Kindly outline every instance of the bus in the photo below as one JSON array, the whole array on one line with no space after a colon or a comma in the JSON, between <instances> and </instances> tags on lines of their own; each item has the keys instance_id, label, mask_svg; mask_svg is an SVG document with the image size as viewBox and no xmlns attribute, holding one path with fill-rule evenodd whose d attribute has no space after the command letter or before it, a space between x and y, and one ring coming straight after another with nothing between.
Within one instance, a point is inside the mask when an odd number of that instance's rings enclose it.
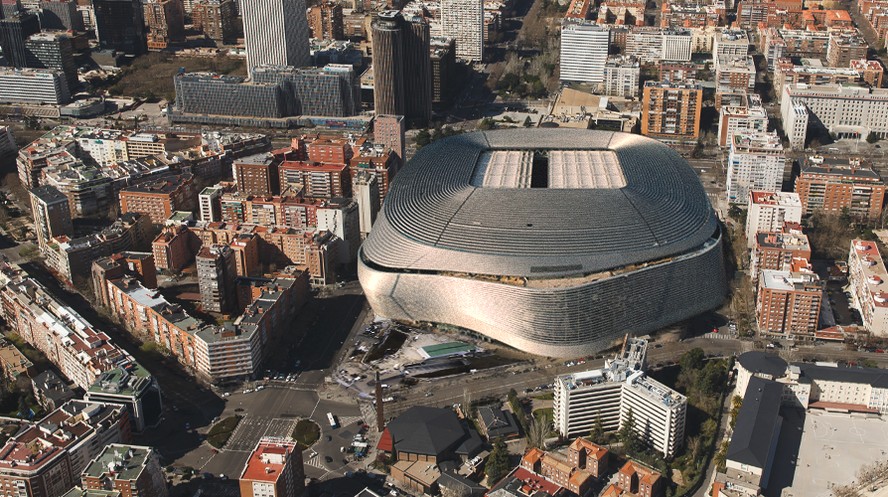
<instances>
[{"instance_id":1,"label":"bus","mask_svg":"<svg viewBox=\"0 0 888 497\"><path fill-rule=\"evenodd\" d=\"M330 424L331 428L335 429L339 426L336 419L332 413L333 412L328 412L327 415L328 420Z\"/></svg>"}]
</instances>

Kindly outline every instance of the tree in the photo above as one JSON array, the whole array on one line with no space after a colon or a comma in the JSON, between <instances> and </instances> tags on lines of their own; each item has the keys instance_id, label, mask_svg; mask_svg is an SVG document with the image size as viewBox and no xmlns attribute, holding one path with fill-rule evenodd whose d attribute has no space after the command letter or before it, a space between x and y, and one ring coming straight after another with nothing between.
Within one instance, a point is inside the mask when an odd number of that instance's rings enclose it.
<instances>
[{"instance_id":1,"label":"tree","mask_svg":"<svg viewBox=\"0 0 888 497\"><path fill-rule=\"evenodd\" d=\"M549 430L550 421L546 415L539 416L539 418L535 417L530 420L526 436L528 447L533 447L543 449L545 449L545 439Z\"/></svg>"},{"instance_id":2,"label":"tree","mask_svg":"<svg viewBox=\"0 0 888 497\"><path fill-rule=\"evenodd\" d=\"M531 119L530 116L527 116L523 124L524 128L528 128L532 127L533 124Z\"/></svg>"},{"instance_id":3,"label":"tree","mask_svg":"<svg viewBox=\"0 0 888 497\"><path fill-rule=\"evenodd\" d=\"M600 410L597 413L595 422L590 432L589 438L593 442L598 444L603 443L604 435L604 430Z\"/></svg>"},{"instance_id":4,"label":"tree","mask_svg":"<svg viewBox=\"0 0 888 497\"><path fill-rule=\"evenodd\" d=\"M639 441L635 429L635 423L633 410L630 408L618 432L618 438L627 454L632 455L639 451Z\"/></svg>"},{"instance_id":5,"label":"tree","mask_svg":"<svg viewBox=\"0 0 888 497\"><path fill-rule=\"evenodd\" d=\"M866 138L867 143L873 144L879 141L880 140L879 136L875 133L874 132L870 132Z\"/></svg>"},{"instance_id":6,"label":"tree","mask_svg":"<svg viewBox=\"0 0 888 497\"><path fill-rule=\"evenodd\" d=\"M431 141L431 136L428 130L422 129L415 135L414 140L415 144L419 147L422 147L429 144Z\"/></svg>"},{"instance_id":7,"label":"tree","mask_svg":"<svg viewBox=\"0 0 888 497\"><path fill-rule=\"evenodd\" d=\"M682 355L679 361L680 367L685 370L698 370L702 368L704 363L705 355L704 351L700 348L694 348Z\"/></svg>"},{"instance_id":8,"label":"tree","mask_svg":"<svg viewBox=\"0 0 888 497\"><path fill-rule=\"evenodd\" d=\"M496 124L494 120L490 118L485 117L480 121L478 125L478 129L483 130L491 130L496 128Z\"/></svg>"},{"instance_id":9,"label":"tree","mask_svg":"<svg viewBox=\"0 0 888 497\"><path fill-rule=\"evenodd\" d=\"M494 444L485 466L485 474L487 475L488 481L491 485L504 477L509 472L509 462L507 449L503 440L497 440Z\"/></svg>"}]
</instances>

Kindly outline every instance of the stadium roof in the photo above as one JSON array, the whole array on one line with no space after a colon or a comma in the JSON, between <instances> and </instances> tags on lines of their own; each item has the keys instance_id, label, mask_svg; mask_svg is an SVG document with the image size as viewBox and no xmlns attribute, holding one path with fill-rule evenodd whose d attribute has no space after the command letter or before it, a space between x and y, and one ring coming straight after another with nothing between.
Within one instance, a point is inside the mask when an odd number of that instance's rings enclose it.
<instances>
[{"instance_id":1,"label":"stadium roof","mask_svg":"<svg viewBox=\"0 0 888 497\"><path fill-rule=\"evenodd\" d=\"M533 129L478 132L448 138L423 148L395 178L373 231L361 250L367 264L413 271L449 272L534 278L585 275L679 255L702 246L718 227L710 203L694 171L678 154L657 141L635 135L602 131Z\"/></svg>"}]
</instances>

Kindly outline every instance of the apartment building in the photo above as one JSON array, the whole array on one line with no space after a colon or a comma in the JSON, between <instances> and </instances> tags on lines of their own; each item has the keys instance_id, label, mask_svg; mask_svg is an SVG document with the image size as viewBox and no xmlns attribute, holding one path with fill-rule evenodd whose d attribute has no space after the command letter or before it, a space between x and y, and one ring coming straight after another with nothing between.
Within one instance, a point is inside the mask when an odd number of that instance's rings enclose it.
<instances>
[{"instance_id":1,"label":"apartment building","mask_svg":"<svg viewBox=\"0 0 888 497\"><path fill-rule=\"evenodd\" d=\"M307 14L308 22L312 37L318 39L341 40L345 39L343 24L343 10L341 5L332 1L328 1L320 4L309 7Z\"/></svg>"},{"instance_id":2,"label":"apartment building","mask_svg":"<svg viewBox=\"0 0 888 497\"><path fill-rule=\"evenodd\" d=\"M147 30L147 49L156 51L163 50L173 44L185 42L184 7L181 0L143 0L142 7Z\"/></svg>"},{"instance_id":3,"label":"apartment building","mask_svg":"<svg viewBox=\"0 0 888 497\"><path fill-rule=\"evenodd\" d=\"M743 29L734 29L724 28L716 33L713 40L713 60L717 60L721 56L738 56L743 57L747 56L751 45L748 32Z\"/></svg>"},{"instance_id":4,"label":"apartment building","mask_svg":"<svg viewBox=\"0 0 888 497\"><path fill-rule=\"evenodd\" d=\"M623 350L615 359L607 361L604 368L596 370L559 376L555 379L554 418L555 427L562 436L569 437L588 433L598 422L607 431L614 431L624 424L631 411L635 422L633 427L639 436L648 446L667 457L671 456L683 445L687 403L685 397L645 375L642 369L647 343L640 339L631 339L626 342Z\"/></svg>"},{"instance_id":5,"label":"apartment building","mask_svg":"<svg viewBox=\"0 0 888 497\"><path fill-rule=\"evenodd\" d=\"M882 87L884 71L882 64L877 60L858 59L850 61L850 68L858 73L860 78L868 85L878 88Z\"/></svg>"},{"instance_id":6,"label":"apartment building","mask_svg":"<svg viewBox=\"0 0 888 497\"><path fill-rule=\"evenodd\" d=\"M629 98L636 98L639 96L640 82L640 64L636 58L629 56L609 57L604 68L604 94Z\"/></svg>"},{"instance_id":7,"label":"apartment building","mask_svg":"<svg viewBox=\"0 0 888 497\"><path fill-rule=\"evenodd\" d=\"M95 403L77 400L70 400L44 418L8 439L0 449L0 487L9 495L32 497L55 497L63 494L77 484L79 474L98 453L108 444L129 441L130 435L129 419L126 409L117 405Z\"/></svg>"},{"instance_id":8,"label":"apartment building","mask_svg":"<svg viewBox=\"0 0 888 497\"><path fill-rule=\"evenodd\" d=\"M234 162L232 171L239 193L268 196L280 194L280 184L278 178L278 167L281 161L271 154L265 153L242 158Z\"/></svg>"},{"instance_id":9,"label":"apartment building","mask_svg":"<svg viewBox=\"0 0 888 497\"><path fill-rule=\"evenodd\" d=\"M186 172L167 176L123 189L119 194L121 213L136 212L146 214L154 225L162 225L175 211L192 209L196 194L193 174Z\"/></svg>"},{"instance_id":10,"label":"apartment building","mask_svg":"<svg viewBox=\"0 0 888 497\"><path fill-rule=\"evenodd\" d=\"M296 442L276 438L264 437L259 442L249 457L239 478L240 496L245 497L298 497L302 494L304 487L304 472L302 456L302 452Z\"/></svg>"},{"instance_id":11,"label":"apartment building","mask_svg":"<svg viewBox=\"0 0 888 497\"><path fill-rule=\"evenodd\" d=\"M786 223L781 231L760 232L756 233L751 258L749 272L751 277L756 282L760 271L765 270L788 270L791 266L793 259L811 260L811 247L807 236L802 231L800 226Z\"/></svg>"},{"instance_id":12,"label":"apartment building","mask_svg":"<svg viewBox=\"0 0 888 497\"><path fill-rule=\"evenodd\" d=\"M773 73L775 93L779 100L783 95L783 89L788 85L806 84L810 86L819 85L836 85L857 86L863 79L863 71L849 67L827 67L818 59L800 59L780 58L775 64Z\"/></svg>"},{"instance_id":13,"label":"apartment building","mask_svg":"<svg viewBox=\"0 0 888 497\"><path fill-rule=\"evenodd\" d=\"M762 270L759 279L756 312L759 331L762 335L793 339L812 339L819 326L819 321L823 291L823 285L816 274L807 269L807 260L796 260L791 265L791 270Z\"/></svg>"},{"instance_id":14,"label":"apartment building","mask_svg":"<svg viewBox=\"0 0 888 497\"><path fill-rule=\"evenodd\" d=\"M748 199L746 227L745 231L748 247L752 248L758 232L772 232L779 231L787 223L799 225L803 211L803 207L798 194L794 193L775 191L749 191Z\"/></svg>"},{"instance_id":15,"label":"apartment building","mask_svg":"<svg viewBox=\"0 0 888 497\"><path fill-rule=\"evenodd\" d=\"M99 455L94 458L83 471L80 476L82 487L87 490L98 490L117 491L129 497L169 497L169 490L157 455L151 447L114 443L104 447Z\"/></svg>"},{"instance_id":16,"label":"apartment building","mask_svg":"<svg viewBox=\"0 0 888 497\"><path fill-rule=\"evenodd\" d=\"M850 67L851 62L855 60L866 59L869 47L866 41L860 32L855 27L847 30L831 30L829 33L829 41L827 49L826 60L827 64L831 67L842 68L846 68Z\"/></svg>"},{"instance_id":17,"label":"apartment building","mask_svg":"<svg viewBox=\"0 0 888 497\"><path fill-rule=\"evenodd\" d=\"M693 36L688 29L674 28L665 29L649 27L633 27L627 34L624 54L637 57L641 63L647 63L663 61L671 61L686 62L691 61Z\"/></svg>"},{"instance_id":18,"label":"apartment building","mask_svg":"<svg viewBox=\"0 0 888 497\"><path fill-rule=\"evenodd\" d=\"M195 253L192 249L196 241L191 231L184 225L165 227L152 242L152 251L157 269L172 273L176 273L189 265L194 257Z\"/></svg>"},{"instance_id":19,"label":"apartment building","mask_svg":"<svg viewBox=\"0 0 888 497\"><path fill-rule=\"evenodd\" d=\"M740 204L747 204L749 191L754 190L777 191L781 190L786 164L785 152L779 137L775 131L770 133L745 134L737 133L733 134L733 141L730 146L726 186L727 199L729 203Z\"/></svg>"},{"instance_id":20,"label":"apartment building","mask_svg":"<svg viewBox=\"0 0 888 497\"><path fill-rule=\"evenodd\" d=\"M305 197L330 199L336 197L351 196L351 190L350 169L346 163L325 163L298 161L283 161L278 168L280 176L280 185L282 190L289 190L293 192L301 192Z\"/></svg>"},{"instance_id":21,"label":"apartment building","mask_svg":"<svg viewBox=\"0 0 888 497\"><path fill-rule=\"evenodd\" d=\"M637 496L642 497L662 497L665 493L668 483L664 477L657 471L636 461L628 460L620 469L617 474L617 481L605 488L601 495L603 497Z\"/></svg>"},{"instance_id":22,"label":"apartment building","mask_svg":"<svg viewBox=\"0 0 888 497\"><path fill-rule=\"evenodd\" d=\"M234 310L236 303L235 281L238 275L236 270L234 253L229 245L210 245L201 247L196 257L197 276L203 311L222 313Z\"/></svg>"},{"instance_id":23,"label":"apartment building","mask_svg":"<svg viewBox=\"0 0 888 497\"><path fill-rule=\"evenodd\" d=\"M41 250L45 250L55 237L62 235L73 235L73 226L68 198L52 186L40 186L30 190L31 208L34 220L38 243Z\"/></svg>"},{"instance_id":24,"label":"apartment building","mask_svg":"<svg viewBox=\"0 0 888 497\"><path fill-rule=\"evenodd\" d=\"M456 56L461 59L473 62L479 62L483 60L484 46L483 38L484 26L484 6L482 0L442 0L440 10L440 19L442 35L454 39L456 43Z\"/></svg>"},{"instance_id":25,"label":"apartment building","mask_svg":"<svg viewBox=\"0 0 888 497\"><path fill-rule=\"evenodd\" d=\"M658 139L679 141L686 140L695 140L699 137L700 119L703 103L703 88L693 80L676 83L666 81L649 81L644 84L643 93L641 134L647 136Z\"/></svg>"},{"instance_id":26,"label":"apartment building","mask_svg":"<svg viewBox=\"0 0 888 497\"><path fill-rule=\"evenodd\" d=\"M571 81L591 83L602 83L605 78L605 67L608 57L608 52L610 44L610 30L589 21L578 22L571 20L564 20L561 27L561 47L560 80L565 81Z\"/></svg>"},{"instance_id":27,"label":"apartment building","mask_svg":"<svg viewBox=\"0 0 888 497\"><path fill-rule=\"evenodd\" d=\"M153 340L169 350L178 361L201 381L214 384L250 378L258 371L267 352L266 344L273 337L283 332L308 296L308 274L294 270L267 283L258 295L233 322L227 322L220 326L206 323L187 314L180 306L169 303L158 291L146 289L136 279L125 277L106 281L111 304L109 310L121 320L130 332Z\"/></svg>"},{"instance_id":28,"label":"apartment building","mask_svg":"<svg viewBox=\"0 0 888 497\"><path fill-rule=\"evenodd\" d=\"M216 222L221 221L221 208L220 199L225 189L219 186L205 187L198 196L199 214L199 220L207 222Z\"/></svg>"},{"instance_id":29,"label":"apartment building","mask_svg":"<svg viewBox=\"0 0 888 497\"><path fill-rule=\"evenodd\" d=\"M736 134L751 134L766 133L768 126L768 118L767 113L762 104L759 96L753 93L748 93L742 105L728 105L719 107L719 124L718 128L719 146L724 147L730 147L734 141L732 137Z\"/></svg>"},{"instance_id":30,"label":"apartment building","mask_svg":"<svg viewBox=\"0 0 888 497\"><path fill-rule=\"evenodd\" d=\"M888 336L888 292L882 286L888 279L888 274L878 248L875 242L856 239L851 242L848 261L848 279L852 295L852 305L860 311L864 327L874 335L879 336Z\"/></svg>"},{"instance_id":31,"label":"apartment building","mask_svg":"<svg viewBox=\"0 0 888 497\"><path fill-rule=\"evenodd\" d=\"M191 15L195 29L199 30L212 40L225 44L230 44L234 42L237 34L237 6L235 0L195 0Z\"/></svg>"},{"instance_id":32,"label":"apartment building","mask_svg":"<svg viewBox=\"0 0 888 497\"><path fill-rule=\"evenodd\" d=\"M22 338L43 353L69 381L87 391L104 380L106 373L116 374L126 378L131 387L130 391L119 396L117 403L130 407L130 416L135 430L140 431L146 426L153 426L158 422L161 414L159 409L160 397L159 387L153 377L126 352L115 345L105 333L97 330L74 310L57 300L47 289L16 266L6 265L0 271L0 311L7 322L13 324ZM141 405L157 405L158 409L131 409Z\"/></svg>"},{"instance_id":33,"label":"apartment building","mask_svg":"<svg viewBox=\"0 0 888 497\"><path fill-rule=\"evenodd\" d=\"M18 149L13 131L9 126L0 126L0 157L3 157L14 154L18 151Z\"/></svg>"},{"instance_id":34,"label":"apartment building","mask_svg":"<svg viewBox=\"0 0 888 497\"><path fill-rule=\"evenodd\" d=\"M582 439L577 439L567 451L557 451L547 452L537 448L532 448L526 452L519 463L519 467L577 495L586 495L595 483L597 478L602 477L608 469L609 459L609 451L590 442L576 443ZM580 466L570 459L571 454L578 454L588 455L587 464ZM595 469L596 473L592 473L591 469Z\"/></svg>"},{"instance_id":35,"label":"apartment building","mask_svg":"<svg viewBox=\"0 0 888 497\"><path fill-rule=\"evenodd\" d=\"M845 161L815 156L807 159L801 169L799 177L796 179L795 190L799 195L805 213L823 212L836 215L846 212L855 217L872 221L880 218L885 199L886 186L879 174L862 158L853 158Z\"/></svg>"}]
</instances>

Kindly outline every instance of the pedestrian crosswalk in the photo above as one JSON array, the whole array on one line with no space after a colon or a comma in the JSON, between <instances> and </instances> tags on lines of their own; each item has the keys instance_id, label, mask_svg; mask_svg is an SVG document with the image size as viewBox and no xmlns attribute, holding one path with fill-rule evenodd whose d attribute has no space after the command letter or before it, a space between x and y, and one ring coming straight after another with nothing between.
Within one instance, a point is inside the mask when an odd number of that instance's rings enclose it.
<instances>
[{"instance_id":1,"label":"pedestrian crosswalk","mask_svg":"<svg viewBox=\"0 0 888 497\"><path fill-rule=\"evenodd\" d=\"M304 464L313 467L320 469L324 469L320 456L318 453L311 449L307 449L303 454L303 458Z\"/></svg>"}]
</instances>

